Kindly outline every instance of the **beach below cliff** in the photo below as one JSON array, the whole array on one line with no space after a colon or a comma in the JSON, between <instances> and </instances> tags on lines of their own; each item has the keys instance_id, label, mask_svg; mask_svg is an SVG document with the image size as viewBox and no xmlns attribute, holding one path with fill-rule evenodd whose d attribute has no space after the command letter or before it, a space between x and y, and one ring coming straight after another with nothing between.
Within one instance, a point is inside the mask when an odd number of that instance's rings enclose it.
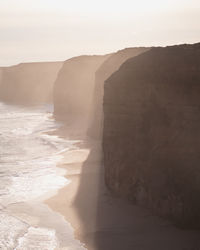
<instances>
[{"instance_id":1,"label":"beach below cliff","mask_svg":"<svg viewBox=\"0 0 200 250\"><path fill-rule=\"evenodd\" d=\"M62 160L62 152L72 149L75 142L71 140L66 140L57 136L57 134L52 135L60 125L52 118L52 105L43 105L26 107L22 106L10 105L0 102L0 176L1 180L0 185L0 250L9 249L24 250L28 249L41 250L65 249L70 250L78 249L81 250L85 249L80 242L74 239L74 232L72 228L62 215L51 210L43 201L49 197L53 196L59 190L70 182L64 177L65 173L64 169L57 168L57 164Z\"/></svg>"},{"instance_id":2,"label":"beach below cliff","mask_svg":"<svg viewBox=\"0 0 200 250\"><path fill-rule=\"evenodd\" d=\"M83 243L88 250L170 250L200 250L200 232L187 230L182 230L176 227L168 221L153 215L147 210L134 205L124 200L114 196L107 189L104 183L104 174L102 162L101 147L101 143L85 139L78 144L78 148L63 153L63 159L57 166L66 170L66 177L70 182L68 185L58 191L56 195L48 199L45 203L53 210L62 215L71 225L75 231L75 237ZM68 136L68 130L61 129L60 136Z\"/></svg>"}]
</instances>

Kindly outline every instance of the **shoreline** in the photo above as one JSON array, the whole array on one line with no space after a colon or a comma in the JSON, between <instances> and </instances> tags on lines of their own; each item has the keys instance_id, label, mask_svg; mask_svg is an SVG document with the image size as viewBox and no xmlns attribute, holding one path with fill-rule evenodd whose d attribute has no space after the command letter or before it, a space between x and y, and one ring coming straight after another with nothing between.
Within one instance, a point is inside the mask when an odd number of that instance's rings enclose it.
<instances>
[{"instance_id":1,"label":"shoreline","mask_svg":"<svg viewBox=\"0 0 200 250\"><path fill-rule=\"evenodd\" d=\"M49 195L46 199L43 199L44 204L46 204L53 211L62 215L65 220L71 225L74 231L74 239L80 241L82 245L88 249L85 245L85 241L82 232L81 225L82 223L79 217L73 204L75 201L76 194L78 191L79 183L79 179L81 175L82 165L87 158L89 154L89 149L77 148L78 149L73 149L66 152L62 153L63 158L57 167L64 170L65 173L64 176L69 182L66 186L56 191L53 195Z\"/></svg>"},{"instance_id":2,"label":"shoreline","mask_svg":"<svg viewBox=\"0 0 200 250\"><path fill-rule=\"evenodd\" d=\"M62 153L73 148L74 141L63 140L58 134L58 124L51 117L45 106L29 108L29 107L8 106L7 104L1 103L1 117L2 125L1 136L2 142L1 146L2 152L2 169L1 173L2 181L1 185L0 226L0 249L47 249L51 250L55 249L64 250L84 250L82 244L74 238L74 231L71 225L65 219L62 214L51 209L44 201L57 194L58 190L67 185L68 181L64 176L66 173L65 169L57 167L62 159Z\"/></svg>"},{"instance_id":3,"label":"shoreline","mask_svg":"<svg viewBox=\"0 0 200 250\"><path fill-rule=\"evenodd\" d=\"M153 215L146 209L136 206L125 200L112 196L105 186L103 168L101 160L101 146L99 142L83 140L78 149L71 150L63 153L63 158L57 167L66 169L65 179L71 180L69 184L57 191L56 195L44 201L52 210L62 215L65 219L74 228L74 237L78 240L89 250L170 250L200 250L200 231L182 230L174 226L171 222ZM61 138L69 131L64 133L62 128Z\"/></svg>"},{"instance_id":4,"label":"shoreline","mask_svg":"<svg viewBox=\"0 0 200 250\"><path fill-rule=\"evenodd\" d=\"M26 244L26 237L33 237L37 237L37 233L41 233L41 238L43 237L42 243L43 245L41 249L46 248L45 244L51 244L47 242L51 241L56 245L55 247L48 245L48 249L63 250L87 250L84 246L80 241L80 240L74 237L74 229L70 223L70 222L66 220L62 213L59 213L51 208L45 201L50 199L53 197L58 195L58 191L66 187L70 184L70 180L66 178L66 183L64 187L53 189L47 192L46 193L28 201L19 202L10 204L6 207L1 209L5 214L14 218L28 226L27 233L23 235L18 238L17 246L16 250L20 247L28 247L20 244ZM62 157L58 162L55 168L57 176L65 177L67 171L59 165L62 161ZM74 149L70 149L68 150L64 150L58 153L59 156ZM40 242L33 238L33 242L34 240L39 248L40 247Z\"/></svg>"}]
</instances>

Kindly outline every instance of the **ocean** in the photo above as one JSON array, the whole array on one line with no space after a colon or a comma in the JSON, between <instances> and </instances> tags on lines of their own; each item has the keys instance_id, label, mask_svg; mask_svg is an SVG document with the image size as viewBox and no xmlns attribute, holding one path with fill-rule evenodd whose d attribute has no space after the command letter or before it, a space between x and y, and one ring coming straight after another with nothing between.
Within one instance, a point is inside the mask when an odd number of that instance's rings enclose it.
<instances>
[{"instance_id":1,"label":"ocean","mask_svg":"<svg viewBox=\"0 0 200 250\"><path fill-rule=\"evenodd\" d=\"M86 248L78 241L74 239L73 230L68 222L60 215L52 211L42 202L42 198L54 193L59 189L70 183L64 176L65 171L56 167L57 163L62 159L62 152L75 148L75 141L70 141L56 136L55 133L47 133L57 129L61 124L56 123L52 117L53 107L48 105L29 107L17 106L0 103L0 249L32 250L49 250L54 249L81 250Z\"/></svg>"}]
</instances>

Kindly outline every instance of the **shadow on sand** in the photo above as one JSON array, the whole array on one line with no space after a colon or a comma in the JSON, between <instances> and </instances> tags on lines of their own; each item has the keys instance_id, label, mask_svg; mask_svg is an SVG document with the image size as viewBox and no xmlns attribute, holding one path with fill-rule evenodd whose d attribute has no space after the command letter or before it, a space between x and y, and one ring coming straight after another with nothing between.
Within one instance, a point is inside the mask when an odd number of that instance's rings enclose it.
<instances>
[{"instance_id":1,"label":"shadow on sand","mask_svg":"<svg viewBox=\"0 0 200 250\"><path fill-rule=\"evenodd\" d=\"M105 186L104 181L104 170L102 162L100 143L90 142L83 146L90 149L90 153L87 159L83 164L81 169L80 182L78 190L73 204L81 223L81 230L79 230L78 236L82 242L84 242L89 250L200 250L200 232L196 231L184 231L173 226L170 222L152 215L146 210L117 197L112 196Z\"/></svg>"}]
</instances>

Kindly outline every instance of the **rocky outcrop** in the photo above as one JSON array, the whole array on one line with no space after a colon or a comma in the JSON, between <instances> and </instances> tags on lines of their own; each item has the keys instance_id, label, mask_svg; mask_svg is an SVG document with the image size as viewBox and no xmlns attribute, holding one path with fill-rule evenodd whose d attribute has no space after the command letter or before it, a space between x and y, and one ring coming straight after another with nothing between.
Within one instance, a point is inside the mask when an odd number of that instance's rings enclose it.
<instances>
[{"instance_id":1,"label":"rocky outcrop","mask_svg":"<svg viewBox=\"0 0 200 250\"><path fill-rule=\"evenodd\" d=\"M95 75L95 86L92 105L92 119L89 130L88 129L88 134L96 139L102 139L103 121L103 102L104 88L104 84L105 80L109 77L128 59L132 57L134 57L148 50L150 48L139 47L137 48L128 48L124 49L112 54L101 66L97 71Z\"/></svg>"},{"instance_id":2,"label":"rocky outcrop","mask_svg":"<svg viewBox=\"0 0 200 250\"><path fill-rule=\"evenodd\" d=\"M69 59L64 63L62 68L55 83L54 92L54 114L56 118L65 121L65 124L73 128L73 132L77 131L85 133L87 130L90 119L93 91L94 93L95 73L100 66L110 55L106 55L104 56L81 56Z\"/></svg>"},{"instance_id":3,"label":"rocky outcrop","mask_svg":"<svg viewBox=\"0 0 200 250\"><path fill-rule=\"evenodd\" d=\"M137 203L150 208L157 214L171 218L180 225L200 228L200 121L200 44L167 47L163 48L155 48L125 62L105 83L104 110L104 121L103 144L105 172L106 185L117 194L127 197Z\"/></svg>"},{"instance_id":4,"label":"rocky outcrop","mask_svg":"<svg viewBox=\"0 0 200 250\"><path fill-rule=\"evenodd\" d=\"M62 66L62 62L41 62L37 63L23 63L15 66L7 67L2 68L2 75L0 91L0 100L6 102L16 104L34 104L47 103L51 103L53 99L53 86L55 81L57 77L58 72Z\"/></svg>"}]
</instances>

